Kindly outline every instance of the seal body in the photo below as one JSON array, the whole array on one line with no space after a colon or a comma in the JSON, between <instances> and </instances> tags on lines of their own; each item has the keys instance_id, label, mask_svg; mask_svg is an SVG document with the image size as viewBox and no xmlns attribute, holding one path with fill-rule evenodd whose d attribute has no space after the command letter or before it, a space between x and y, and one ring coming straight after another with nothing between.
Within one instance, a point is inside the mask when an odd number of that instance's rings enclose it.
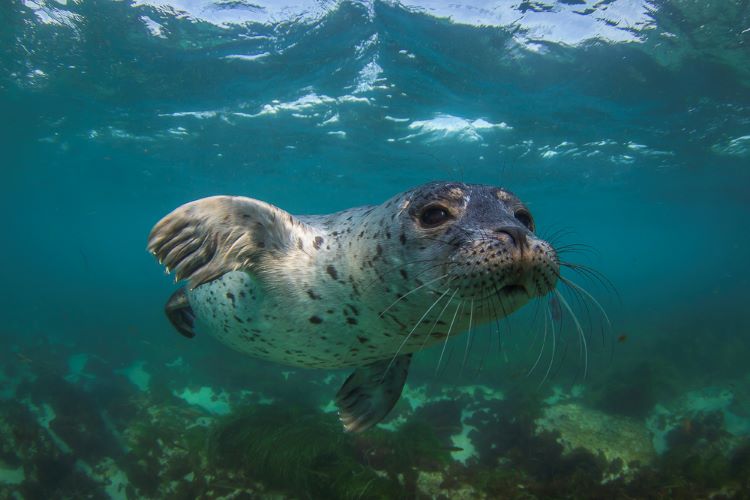
<instances>
[{"instance_id":1,"label":"seal body","mask_svg":"<svg viewBox=\"0 0 750 500\"><path fill-rule=\"evenodd\" d=\"M324 216L293 216L276 207L250 198L221 196L191 202L175 210L156 225L149 238L149 249L180 279L189 279L188 287L177 292L167 304L167 315L180 332L191 337L196 330L210 333L229 346L252 356L295 366L326 368L358 367L339 393L338 402L346 428L353 431L367 428L385 416L400 395L411 354L481 324L507 316L533 298L553 291L560 273L556 253L549 244L535 236L533 216L514 194L497 187L456 183L431 183L397 195L380 205L355 208ZM372 383L373 374L380 375L380 384Z\"/></svg>"}]
</instances>

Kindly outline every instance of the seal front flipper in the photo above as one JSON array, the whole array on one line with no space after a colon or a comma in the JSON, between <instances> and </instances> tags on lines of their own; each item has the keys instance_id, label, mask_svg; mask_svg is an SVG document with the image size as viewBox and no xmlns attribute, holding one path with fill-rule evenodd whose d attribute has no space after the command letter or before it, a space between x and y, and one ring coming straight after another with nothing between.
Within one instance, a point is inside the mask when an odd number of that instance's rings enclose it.
<instances>
[{"instance_id":1,"label":"seal front flipper","mask_svg":"<svg viewBox=\"0 0 750 500\"><path fill-rule=\"evenodd\" d=\"M284 253L289 247L305 238L314 239L313 229L286 212L270 204L249 198L229 196L215 196L191 202L181 206L158 222L151 231L148 240L148 248L169 271L174 270L176 281L189 278L189 288L193 289L202 284L213 280L230 271L242 270L247 271L262 266L263 260Z\"/></svg>"},{"instance_id":2,"label":"seal front flipper","mask_svg":"<svg viewBox=\"0 0 750 500\"><path fill-rule=\"evenodd\" d=\"M390 359L377 362L358 368L349 376L336 395L336 403L339 409L339 416L347 432L361 432L380 422L391 410L400 397L406 379L411 358L411 354L397 356L391 363Z\"/></svg>"},{"instance_id":3,"label":"seal front flipper","mask_svg":"<svg viewBox=\"0 0 750 500\"><path fill-rule=\"evenodd\" d=\"M168 319L180 334L188 338L192 338L195 336L194 327L195 316L188 300L185 290L181 287L170 297L165 306L165 312Z\"/></svg>"}]
</instances>

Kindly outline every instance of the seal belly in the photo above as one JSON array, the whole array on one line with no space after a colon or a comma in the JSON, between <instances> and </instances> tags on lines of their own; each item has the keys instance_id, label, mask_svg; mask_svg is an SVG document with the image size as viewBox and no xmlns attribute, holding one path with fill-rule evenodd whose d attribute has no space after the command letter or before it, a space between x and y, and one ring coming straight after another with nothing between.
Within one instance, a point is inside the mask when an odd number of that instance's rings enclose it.
<instances>
[{"instance_id":1,"label":"seal belly","mask_svg":"<svg viewBox=\"0 0 750 500\"><path fill-rule=\"evenodd\" d=\"M200 286L188 292L189 301L195 315L197 332L211 334L223 343L236 350L259 358L299 367L318 367L331 365L334 361L326 357L327 346L325 342L310 343L304 327L297 318L302 313L298 307L282 306L264 291L262 285L252 276L243 272L230 272L218 279Z\"/></svg>"},{"instance_id":2,"label":"seal belly","mask_svg":"<svg viewBox=\"0 0 750 500\"><path fill-rule=\"evenodd\" d=\"M262 289L251 276L243 272L230 272L215 280L200 286L188 292L188 297L196 318L198 332L210 334L237 351L268 359L277 359L278 343L268 337L276 333L259 314L265 299Z\"/></svg>"}]
</instances>

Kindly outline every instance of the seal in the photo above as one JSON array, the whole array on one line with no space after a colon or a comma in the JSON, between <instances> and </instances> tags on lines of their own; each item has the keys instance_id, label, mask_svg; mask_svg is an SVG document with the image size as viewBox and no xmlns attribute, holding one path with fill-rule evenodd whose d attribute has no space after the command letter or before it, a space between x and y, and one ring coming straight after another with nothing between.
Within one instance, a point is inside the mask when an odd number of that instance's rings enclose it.
<instances>
[{"instance_id":1,"label":"seal","mask_svg":"<svg viewBox=\"0 0 750 500\"><path fill-rule=\"evenodd\" d=\"M230 347L252 356L294 366L318 368L355 368L335 397L341 420L346 431L363 431L385 418L401 395L413 353L478 326L507 316L534 298L554 290L561 268L553 246L536 236L534 220L528 208L513 193L498 187L436 181L397 195L380 205L359 207L332 214L295 216L267 203L246 197L214 196L184 204L158 222L149 235L148 248L178 281L187 280L187 286L176 291L166 304L166 315L180 334L192 338L197 330L211 334Z\"/></svg>"}]
</instances>

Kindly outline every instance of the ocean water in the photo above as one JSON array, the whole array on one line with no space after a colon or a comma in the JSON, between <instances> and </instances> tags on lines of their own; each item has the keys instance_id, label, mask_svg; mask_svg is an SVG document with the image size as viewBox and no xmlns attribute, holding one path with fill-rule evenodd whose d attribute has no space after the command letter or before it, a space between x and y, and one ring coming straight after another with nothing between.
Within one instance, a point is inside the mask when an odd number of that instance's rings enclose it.
<instances>
[{"instance_id":1,"label":"ocean water","mask_svg":"<svg viewBox=\"0 0 750 500\"><path fill-rule=\"evenodd\" d=\"M750 320L747 313L750 279L750 4L743 0L591 0L463 2L414 1L10 0L0 6L1 211L3 219L0 349L0 498L696 498L750 497ZM147 233L160 218L183 203L209 195L236 194L264 200L295 214L323 214L382 201L435 179L503 186L523 199L535 216L538 234L572 250L565 258L586 267L566 274L587 292L561 288L577 319L545 296L503 321L455 338L415 355L403 396L382 424L361 434L343 433L333 398L349 370L303 370L254 359L232 351L205 333L189 340L177 334L162 312L176 286L146 250ZM559 316L554 349L540 311Z\"/></svg>"}]
</instances>

